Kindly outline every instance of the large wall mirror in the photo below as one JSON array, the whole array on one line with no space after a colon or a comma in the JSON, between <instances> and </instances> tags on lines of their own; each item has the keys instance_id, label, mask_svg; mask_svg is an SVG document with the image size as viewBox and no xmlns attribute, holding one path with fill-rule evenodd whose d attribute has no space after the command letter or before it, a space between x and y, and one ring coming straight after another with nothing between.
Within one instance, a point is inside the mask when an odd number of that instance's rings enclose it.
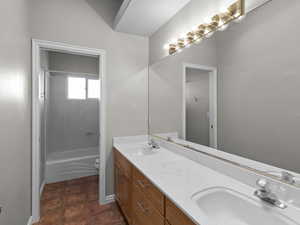
<instances>
[{"instance_id":1,"label":"large wall mirror","mask_svg":"<svg viewBox=\"0 0 300 225\"><path fill-rule=\"evenodd\" d=\"M246 17L238 23L231 22L225 31L217 31L212 36L173 55L161 47L174 35L184 28L185 34L194 23L202 23L201 18L207 14L213 15L215 9L219 10L220 5L230 3L230 1L207 1L192 0L170 21L153 35L150 39L149 96L149 126L150 134L164 138L173 137L172 141L189 146L193 143L197 146L207 146L212 148L211 153L218 152L228 153L271 166L271 169L253 168L282 179L281 171L289 172L295 176L296 183L300 188L300 55L300 31L294 28L300 27L300 4L298 0L285 1L281 0L263 1L246 0ZM210 2L210 8L204 10L201 6L205 2Z\"/></svg>"}]
</instances>

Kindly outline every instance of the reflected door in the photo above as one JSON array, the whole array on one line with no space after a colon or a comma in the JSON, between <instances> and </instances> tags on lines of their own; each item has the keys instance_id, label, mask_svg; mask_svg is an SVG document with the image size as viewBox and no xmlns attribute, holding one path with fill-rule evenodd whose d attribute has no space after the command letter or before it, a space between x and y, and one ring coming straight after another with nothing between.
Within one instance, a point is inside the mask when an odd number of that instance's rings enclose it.
<instances>
[{"instance_id":1,"label":"reflected door","mask_svg":"<svg viewBox=\"0 0 300 225\"><path fill-rule=\"evenodd\" d=\"M185 72L185 82L184 86L185 92L185 138L188 141L207 146L215 147L214 142L214 115L215 111L214 106L214 102L213 81L214 83L213 75L211 71L205 70L190 66L192 67L186 67Z\"/></svg>"}]
</instances>

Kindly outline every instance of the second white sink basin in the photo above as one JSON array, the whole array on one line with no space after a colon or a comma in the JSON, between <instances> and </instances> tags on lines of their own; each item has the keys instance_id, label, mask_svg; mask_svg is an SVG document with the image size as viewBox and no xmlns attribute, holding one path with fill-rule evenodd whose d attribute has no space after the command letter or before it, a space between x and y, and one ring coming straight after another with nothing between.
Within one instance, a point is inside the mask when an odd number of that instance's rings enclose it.
<instances>
[{"instance_id":1,"label":"second white sink basin","mask_svg":"<svg viewBox=\"0 0 300 225\"><path fill-rule=\"evenodd\" d=\"M259 200L254 199L233 190L221 187L213 187L200 192L195 193L192 198L201 210L214 225L299 225L299 224L280 213L272 209L272 206L269 206Z\"/></svg>"},{"instance_id":2,"label":"second white sink basin","mask_svg":"<svg viewBox=\"0 0 300 225\"><path fill-rule=\"evenodd\" d=\"M134 154L135 155L140 156L144 156L151 155L155 154L159 152L159 149L154 149L149 146L143 146L143 147L138 149Z\"/></svg>"}]
</instances>

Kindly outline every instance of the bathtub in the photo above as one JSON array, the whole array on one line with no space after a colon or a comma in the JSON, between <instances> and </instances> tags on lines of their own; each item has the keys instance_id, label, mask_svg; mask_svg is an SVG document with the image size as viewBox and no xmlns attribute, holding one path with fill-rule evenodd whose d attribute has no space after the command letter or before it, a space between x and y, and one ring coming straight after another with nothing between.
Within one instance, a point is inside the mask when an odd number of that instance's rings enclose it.
<instances>
[{"instance_id":1,"label":"bathtub","mask_svg":"<svg viewBox=\"0 0 300 225\"><path fill-rule=\"evenodd\" d=\"M98 170L95 165L96 159L99 158L99 151L98 147L90 147L85 149L79 149L68 151L57 152L47 155L46 165L45 172L45 182L50 183L80 178L80 177L96 175L98 174Z\"/></svg>"}]
</instances>

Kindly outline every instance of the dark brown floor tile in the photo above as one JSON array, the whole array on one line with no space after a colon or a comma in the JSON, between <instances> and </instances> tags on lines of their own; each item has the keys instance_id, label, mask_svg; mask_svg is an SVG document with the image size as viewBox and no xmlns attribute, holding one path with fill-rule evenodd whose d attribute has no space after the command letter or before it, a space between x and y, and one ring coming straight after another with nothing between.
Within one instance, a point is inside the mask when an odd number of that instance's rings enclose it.
<instances>
[{"instance_id":1,"label":"dark brown floor tile","mask_svg":"<svg viewBox=\"0 0 300 225\"><path fill-rule=\"evenodd\" d=\"M94 216L108 210L112 210L112 204L100 205L98 201L96 201L98 200L87 203L87 207L89 211L89 215Z\"/></svg>"},{"instance_id":2,"label":"dark brown floor tile","mask_svg":"<svg viewBox=\"0 0 300 225\"><path fill-rule=\"evenodd\" d=\"M100 185L96 182L87 182L89 181L85 182L86 183L82 184L83 189L86 191L91 191L98 192L99 186Z\"/></svg>"},{"instance_id":3,"label":"dark brown floor tile","mask_svg":"<svg viewBox=\"0 0 300 225\"><path fill-rule=\"evenodd\" d=\"M78 178L80 179L75 179L66 181L66 186L70 185L74 185L81 184L85 183L85 178Z\"/></svg>"},{"instance_id":4,"label":"dark brown floor tile","mask_svg":"<svg viewBox=\"0 0 300 225\"><path fill-rule=\"evenodd\" d=\"M94 187L99 185L98 181L92 180L87 180L84 182L84 186L85 185L88 187L92 187L93 186Z\"/></svg>"},{"instance_id":5,"label":"dark brown floor tile","mask_svg":"<svg viewBox=\"0 0 300 225\"><path fill-rule=\"evenodd\" d=\"M65 188L65 194L78 194L83 192L84 191L81 184L75 184L67 186Z\"/></svg>"},{"instance_id":6,"label":"dark brown floor tile","mask_svg":"<svg viewBox=\"0 0 300 225\"><path fill-rule=\"evenodd\" d=\"M98 192L94 192L91 191L87 192L87 201L95 201L99 199L99 197Z\"/></svg>"},{"instance_id":7,"label":"dark brown floor tile","mask_svg":"<svg viewBox=\"0 0 300 225\"><path fill-rule=\"evenodd\" d=\"M93 225L107 225L116 224L124 222L124 220L123 218L118 216L115 212L111 210L107 210L102 213L92 217L92 219Z\"/></svg>"},{"instance_id":8,"label":"dark brown floor tile","mask_svg":"<svg viewBox=\"0 0 300 225\"><path fill-rule=\"evenodd\" d=\"M62 208L63 206L63 202L61 198L53 198L55 199L46 200L43 202L42 203L41 209L42 213L42 215L46 215L49 212L54 210L58 210Z\"/></svg>"},{"instance_id":9,"label":"dark brown floor tile","mask_svg":"<svg viewBox=\"0 0 300 225\"><path fill-rule=\"evenodd\" d=\"M116 222L112 222L105 225L129 225L124 221L118 221Z\"/></svg>"},{"instance_id":10,"label":"dark brown floor tile","mask_svg":"<svg viewBox=\"0 0 300 225\"><path fill-rule=\"evenodd\" d=\"M60 191L64 189L66 184L65 182L56 182L58 183L53 183L47 184L45 185L44 190L45 192L50 191Z\"/></svg>"},{"instance_id":11,"label":"dark brown floor tile","mask_svg":"<svg viewBox=\"0 0 300 225\"><path fill-rule=\"evenodd\" d=\"M60 198L64 195L61 194L65 193L63 191L63 189L58 189L60 190L52 191L43 191L42 195L42 199L41 199L43 202L47 200L58 198Z\"/></svg>"},{"instance_id":12,"label":"dark brown floor tile","mask_svg":"<svg viewBox=\"0 0 300 225\"><path fill-rule=\"evenodd\" d=\"M66 206L70 206L80 203L85 203L87 200L87 194L85 193L80 193L78 194L68 194L64 195L63 200L64 198L64 205Z\"/></svg>"},{"instance_id":13,"label":"dark brown floor tile","mask_svg":"<svg viewBox=\"0 0 300 225\"><path fill-rule=\"evenodd\" d=\"M114 203L101 206L98 202L99 195L98 192L98 176L89 176L91 177L86 177L63 182L55 183L46 185L42 197L41 207L42 209L42 217L40 223L35 225L126 225L126 224L116 204Z\"/></svg>"},{"instance_id":14,"label":"dark brown floor tile","mask_svg":"<svg viewBox=\"0 0 300 225\"><path fill-rule=\"evenodd\" d=\"M40 220L39 225L62 225L63 223L63 212L59 210L54 211L48 212L45 215L44 214Z\"/></svg>"},{"instance_id":15,"label":"dark brown floor tile","mask_svg":"<svg viewBox=\"0 0 300 225\"><path fill-rule=\"evenodd\" d=\"M88 181L92 181L97 182L99 181L99 176L90 176L86 177L87 182Z\"/></svg>"},{"instance_id":16,"label":"dark brown floor tile","mask_svg":"<svg viewBox=\"0 0 300 225\"><path fill-rule=\"evenodd\" d=\"M81 178L79 179L84 183L97 183L98 181L98 176L90 176Z\"/></svg>"},{"instance_id":17,"label":"dark brown floor tile","mask_svg":"<svg viewBox=\"0 0 300 225\"><path fill-rule=\"evenodd\" d=\"M65 222L74 221L76 219L88 219L89 213L88 209L84 203L80 203L82 204L77 204L73 206L69 206L65 208L64 214Z\"/></svg>"},{"instance_id":18,"label":"dark brown floor tile","mask_svg":"<svg viewBox=\"0 0 300 225\"><path fill-rule=\"evenodd\" d=\"M73 221L65 222L64 225L93 225L91 219L87 218L89 219L76 219Z\"/></svg>"}]
</instances>

